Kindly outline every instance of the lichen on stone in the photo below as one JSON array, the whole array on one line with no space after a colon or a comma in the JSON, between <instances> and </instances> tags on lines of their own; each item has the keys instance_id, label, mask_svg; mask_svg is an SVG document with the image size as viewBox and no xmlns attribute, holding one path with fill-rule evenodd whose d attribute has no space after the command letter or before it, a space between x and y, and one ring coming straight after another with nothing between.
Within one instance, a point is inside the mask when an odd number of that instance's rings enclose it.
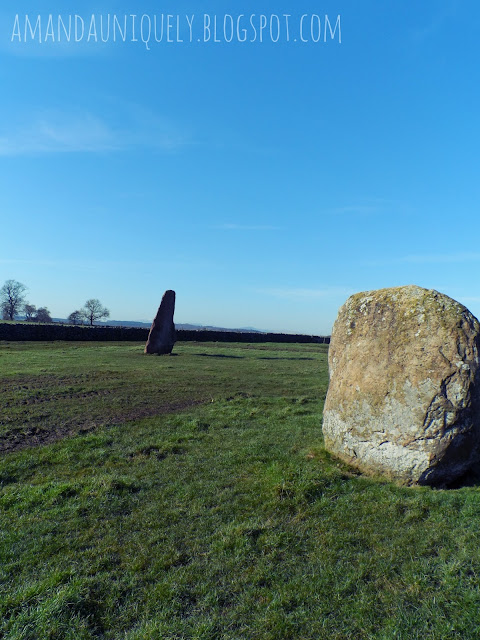
<instances>
[{"instance_id":1,"label":"lichen on stone","mask_svg":"<svg viewBox=\"0 0 480 640\"><path fill-rule=\"evenodd\" d=\"M327 449L368 473L382 473L407 484L444 482L462 473L480 456L480 426L476 418L480 404L479 332L480 326L477 320L463 305L436 291L410 285L361 293L351 296L341 308L333 329L329 354L330 384L325 404L323 430Z\"/></svg>"}]
</instances>

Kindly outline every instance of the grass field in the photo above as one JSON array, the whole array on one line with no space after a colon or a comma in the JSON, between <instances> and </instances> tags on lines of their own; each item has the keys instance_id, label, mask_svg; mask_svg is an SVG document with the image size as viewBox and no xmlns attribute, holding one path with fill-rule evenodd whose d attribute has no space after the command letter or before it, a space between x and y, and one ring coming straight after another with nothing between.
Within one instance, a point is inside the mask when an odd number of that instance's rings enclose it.
<instances>
[{"instance_id":1,"label":"grass field","mask_svg":"<svg viewBox=\"0 0 480 640\"><path fill-rule=\"evenodd\" d=\"M2 343L0 349L0 635L4 639L246 640L423 640L478 639L480 635L480 489L474 486L448 491L400 488L388 482L361 477L329 457L322 447L321 414L328 381L325 345L176 344L174 357L144 357L143 345L128 343Z\"/></svg>"}]
</instances>

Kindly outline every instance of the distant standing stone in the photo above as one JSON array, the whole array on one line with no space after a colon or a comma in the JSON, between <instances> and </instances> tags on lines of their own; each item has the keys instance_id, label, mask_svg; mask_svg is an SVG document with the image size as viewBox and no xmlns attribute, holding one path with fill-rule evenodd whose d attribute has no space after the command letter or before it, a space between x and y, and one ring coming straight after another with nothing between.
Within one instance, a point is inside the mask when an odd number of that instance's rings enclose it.
<instances>
[{"instance_id":1,"label":"distant standing stone","mask_svg":"<svg viewBox=\"0 0 480 640\"><path fill-rule=\"evenodd\" d=\"M167 290L164 294L156 316L152 324L145 347L144 353L162 355L171 353L176 340L175 327L173 320L175 305L175 292L171 290Z\"/></svg>"},{"instance_id":2,"label":"distant standing stone","mask_svg":"<svg viewBox=\"0 0 480 640\"><path fill-rule=\"evenodd\" d=\"M351 296L340 310L332 332L329 354L330 382L325 404L323 430L326 448L341 459L365 472L385 475L404 484L444 485L467 471L480 458L480 323L463 305L436 291L413 286L405 286L361 293Z\"/></svg>"}]
</instances>

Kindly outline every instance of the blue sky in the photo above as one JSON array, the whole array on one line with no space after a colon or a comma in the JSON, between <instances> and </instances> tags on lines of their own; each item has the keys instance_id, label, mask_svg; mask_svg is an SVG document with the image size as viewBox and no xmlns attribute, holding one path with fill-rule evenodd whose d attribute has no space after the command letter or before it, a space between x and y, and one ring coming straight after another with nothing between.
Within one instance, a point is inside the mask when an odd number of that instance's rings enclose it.
<instances>
[{"instance_id":1,"label":"blue sky","mask_svg":"<svg viewBox=\"0 0 480 640\"><path fill-rule=\"evenodd\" d=\"M339 307L353 292L412 283L439 290L461 301L480 316L479 180L479 49L480 5L475 1L424 0L417 6L402 0L286 1L273 10L271 1L191 2L89 0L3 0L0 10L0 212L0 284L11 277L26 284L30 303L48 307L54 316L64 317L94 296L110 309L112 319L151 320L166 289L177 290L176 321L231 327L250 326L268 330L328 334ZM143 14L146 40L148 24L171 21L170 42L140 42L140 21ZM58 41L58 17L83 19L86 33ZM106 32L107 16L128 17L125 41ZM102 16L106 43L86 41L92 14L98 30ZM248 41L226 41L240 14ZM25 37L25 14L33 24L41 16L41 38ZM217 43L202 29L205 19L217 20ZM341 29L324 39L325 14L334 28L339 15ZM54 34L45 40L49 13L53 18ZM268 16L260 43L261 15ZM305 41L298 39L301 16ZM284 13L290 16L287 42ZM192 22L192 43L186 17Z\"/></svg>"}]
</instances>

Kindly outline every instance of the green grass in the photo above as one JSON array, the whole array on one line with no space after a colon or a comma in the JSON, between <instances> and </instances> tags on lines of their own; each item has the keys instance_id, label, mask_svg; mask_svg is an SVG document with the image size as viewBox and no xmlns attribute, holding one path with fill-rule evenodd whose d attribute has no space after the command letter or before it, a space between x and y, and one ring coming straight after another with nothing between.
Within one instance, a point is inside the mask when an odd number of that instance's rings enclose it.
<instances>
[{"instance_id":1,"label":"green grass","mask_svg":"<svg viewBox=\"0 0 480 640\"><path fill-rule=\"evenodd\" d=\"M175 357L145 357L139 344L13 343L0 345L0 442L19 447L47 437L63 440L0 455L0 637L12 639L239 640L478 639L480 622L480 489L472 487L449 491L400 488L388 482L360 477L329 457L322 447L321 413L328 380L325 345L177 344Z\"/></svg>"},{"instance_id":2,"label":"green grass","mask_svg":"<svg viewBox=\"0 0 480 640\"><path fill-rule=\"evenodd\" d=\"M311 388L306 387L302 379L312 368L313 358L325 353L324 349L308 344L300 353L295 345L287 345L277 352L276 347L240 345L225 348L213 347L208 343L177 345L174 356L161 358L145 356L139 344L123 343L45 343L41 347L29 342L7 344L0 349L0 365L2 373L2 402L5 412L0 421L0 448L30 440L55 437L148 416L225 396L225 394L290 393L307 388L316 397L318 381L311 380ZM257 389L258 377L263 378L261 389ZM292 376L292 362L298 375Z\"/></svg>"}]
</instances>

